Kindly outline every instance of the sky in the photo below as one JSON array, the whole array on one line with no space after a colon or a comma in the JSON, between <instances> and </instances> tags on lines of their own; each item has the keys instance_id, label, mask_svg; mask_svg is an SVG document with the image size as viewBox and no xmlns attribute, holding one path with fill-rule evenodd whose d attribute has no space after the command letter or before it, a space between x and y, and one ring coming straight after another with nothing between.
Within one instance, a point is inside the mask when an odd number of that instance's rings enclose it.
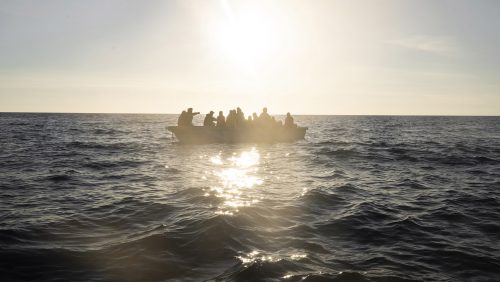
<instances>
[{"instance_id":1,"label":"sky","mask_svg":"<svg viewBox=\"0 0 500 282\"><path fill-rule=\"evenodd\" d=\"M271 113L362 115L500 115L500 0L372 0L328 1L270 0L266 1L208 0L157 1L113 0L69 1L65 0L2 0L0 4L0 112L93 112L116 113L177 113L190 106L201 112L227 110L240 106L245 112L258 112L266 105Z\"/></svg>"}]
</instances>

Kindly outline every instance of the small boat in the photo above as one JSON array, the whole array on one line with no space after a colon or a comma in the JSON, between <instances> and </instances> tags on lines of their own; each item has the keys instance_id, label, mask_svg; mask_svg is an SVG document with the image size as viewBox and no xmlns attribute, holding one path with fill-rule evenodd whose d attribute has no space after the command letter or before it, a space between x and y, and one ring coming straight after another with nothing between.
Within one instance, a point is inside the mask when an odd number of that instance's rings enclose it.
<instances>
[{"instance_id":1,"label":"small boat","mask_svg":"<svg viewBox=\"0 0 500 282\"><path fill-rule=\"evenodd\" d=\"M304 139L307 127L286 127L282 126L272 127L252 127L232 128L222 127L200 126L168 126L167 129L173 133L181 143L192 144L221 143L252 143L250 142L260 143L291 142Z\"/></svg>"}]
</instances>

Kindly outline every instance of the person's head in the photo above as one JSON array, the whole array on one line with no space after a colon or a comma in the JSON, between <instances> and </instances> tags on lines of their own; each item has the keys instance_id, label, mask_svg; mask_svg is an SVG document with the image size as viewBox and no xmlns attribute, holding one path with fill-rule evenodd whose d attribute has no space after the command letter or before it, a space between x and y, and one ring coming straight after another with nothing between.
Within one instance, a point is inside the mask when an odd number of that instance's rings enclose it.
<instances>
[{"instance_id":1,"label":"person's head","mask_svg":"<svg viewBox=\"0 0 500 282\"><path fill-rule=\"evenodd\" d=\"M188 108L188 112L191 113L192 113L193 109L194 108Z\"/></svg>"},{"instance_id":2,"label":"person's head","mask_svg":"<svg viewBox=\"0 0 500 282\"><path fill-rule=\"evenodd\" d=\"M263 110L264 113L267 113L267 107L264 107Z\"/></svg>"},{"instance_id":3,"label":"person's head","mask_svg":"<svg viewBox=\"0 0 500 282\"><path fill-rule=\"evenodd\" d=\"M208 114L213 115L214 113L214 111L210 111L210 113Z\"/></svg>"},{"instance_id":4,"label":"person's head","mask_svg":"<svg viewBox=\"0 0 500 282\"><path fill-rule=\"evenodd\" d=\"M290 112L286 112L288 113L285 115L290 116L291 115Z\"/></svg>"},{"instance_id":5,"label":"person's head","mask_svg":"<svg viewBox=\"0 0 500 282\"><path fill-rule=\"evenodd\" d=\"M185 114L187 112L184 110L183 109L182 114Z\"/></svg>"},{"instance_id":6,"label":"person's head","mask_svg":"<svg viewBox=\"0 0 500 282\"><path fill-rule=\"evenodd\" d=\"M254 120L257 116L257 113L254 112L252 115L254 118Z\"/></svg>"},{"instance_id":7,"label":"person's head","mask_svg":"<svg viewBox=\"0 0 500 282\"><path fill-rule=\"evenodd\" d=\"M252 116L249 115L247 119L250 121L252 120Z\"/></svg>"},{"instance_id":8,"label":"person's head","mask_svg":"<svg viewBox=\"0 0 500 282\"><path fill-rule=\"evenodd\" d=\"M237 107L237 111L238 113L241 112L241 108L239 107Z\"/></svg>"},{"instance_id":9,"label":"person's head","mask_svg":"<svg viewBox=\"0 0 500 282\"><path fill-rule=\"evenodd\" d=\"M222 116L223 115L223 111L219 111L219 115Z\"/></svg>"}]
</instances>

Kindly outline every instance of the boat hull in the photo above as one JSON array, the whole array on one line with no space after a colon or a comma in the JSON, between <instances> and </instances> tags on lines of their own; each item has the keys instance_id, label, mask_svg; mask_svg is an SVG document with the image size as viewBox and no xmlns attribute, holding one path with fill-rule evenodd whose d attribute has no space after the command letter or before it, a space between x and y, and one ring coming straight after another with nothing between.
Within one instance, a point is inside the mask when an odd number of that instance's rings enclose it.
<instances>
[{"instance_id":1,"label":"boat hull","mask_svg":"<svg viewBox=\"0 0 500 282\"><path fill-rule=\"evenodd\" d=\"M216 143L247 143L251 142L258 143L287 142L292 142L297 140L304 139L307 128L305 127L294 127L290 128L282 127L260 128L224 128L216 127L194 126L168 126L167 129L173 133L181 143L193 144Z\"/></svg>"}]
</instances>

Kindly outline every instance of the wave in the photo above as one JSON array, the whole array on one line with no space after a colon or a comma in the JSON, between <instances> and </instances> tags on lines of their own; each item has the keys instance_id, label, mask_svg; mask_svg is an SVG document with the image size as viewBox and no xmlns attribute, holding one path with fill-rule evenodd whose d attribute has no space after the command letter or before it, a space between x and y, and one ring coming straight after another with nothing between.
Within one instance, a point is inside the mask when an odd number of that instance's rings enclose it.
<instances>
[{"instance_id":1,"label":"wave","mask_svg":"<svg viewBox=\"0 0 500 282\"><path fill-rule=\"evenodd\" d=\"M221 275L217 276L214 280L219 281L252 281L275 280L282 279L289 271L296 272L305 269L292 261L284 259L279 259L276 261L269 261L265 259L256 259L249 264L240 263L227 270Z\"/></svg>"},{"instance_id":2,"label":"wave","mask_svg":"<svg viewBox=\"0 0 500 282\"><path fill-rule=\"evenodd\" d=\"M111 136L119 134L121 135L131 133L128 131L113 129L94 129L92 133L96 135L109 135Z\"/></svg>"},{"instance_id":3,"label":"wave","mask_svg":"<svg viewBox=\"0 0 500 282\"><path fill-rule=\"evenodd\" d=\"M319 154L321 156L332 156L341 158L345 158L354 157L359 155L359 153L357 150L353 149L336 149L322 148L316 153Z\"/></svg>"},{"instance_id":4,"label":"wave","mask_svg":"<svg viewBox=\"0 0 500 282\"><path fill-rule=\"evenodd\" d=\"M70 175L64 174L60 174L62 175L51 175L46 177L46 179L51 181L58 182L63 182L67 181L72 180L72 177Z\"/></svg>"},{"instance_id":5,"label":"wave","mask_svg":"<svg viewBox=\"0 0 500 282\"><path fill-rule=\"evenodd\" d=\"M498 281L500 228L499 167L498 119L418 117L303 117L309 127L306 139L297 143L259 145L254 144L190 146L177 146L165 129L165 123L176 123L176 115L57 115L1 114L0 124L3 150L0 154L0 249L5 259L0 259L0 272L4 281L48 280L71 281L423 281ZM253 151L260 157L248 167L239 166L228 160L247 161L241 152ZM254 185L243 185L249 176L262 180ZM218 155L224 164L215 164L209 159ZM217 187L223 187L227 193L213 193ZM226 168L230 172L222 178L217 176Z\"/></svg>"},{"instance_id":6,"label":"wave","mask_svg":"<svg viewBox=\"0 0 500 282\"><path fill-rule=\"evenodd\" d=\"M145 162L146 161L130 160L118 160L114 161L102 160L103 161L84 162L80 165L85 168L89 168L95 170L103 170L107 169L124 168L136 168L144 164Z\"/></svg>"},{"instance_id":7,"label":"wave","mask_svg":"<svg viewBox=\"0 0 500 282\"><path fill-rule=\"evenodd\" d=\"M71 148L78 149L92 149L104 151L120 150L120 149L124 150L126 149L128 150L137 148L138 146L137 144L129 142L119 142L109 143L89 142L77 141L73 141L68 143L67 142L67 147L71 149Z\"/></svg>"},{"instance_id":8,"label":"wave","mask_svg":"<svg viewBox=\"0 0 500 282\"><path fill-rule=\"evenodd\" d=\"M305 206L313 209L320 208L324 208L331 209L336 207L340 207L346 204L346 199L342 195L334 194L323 191L319 189L315 189L309 191L304 195L303 200ZM336 189L343 189L342 187Z\"/></svg>"}]
</instances>

